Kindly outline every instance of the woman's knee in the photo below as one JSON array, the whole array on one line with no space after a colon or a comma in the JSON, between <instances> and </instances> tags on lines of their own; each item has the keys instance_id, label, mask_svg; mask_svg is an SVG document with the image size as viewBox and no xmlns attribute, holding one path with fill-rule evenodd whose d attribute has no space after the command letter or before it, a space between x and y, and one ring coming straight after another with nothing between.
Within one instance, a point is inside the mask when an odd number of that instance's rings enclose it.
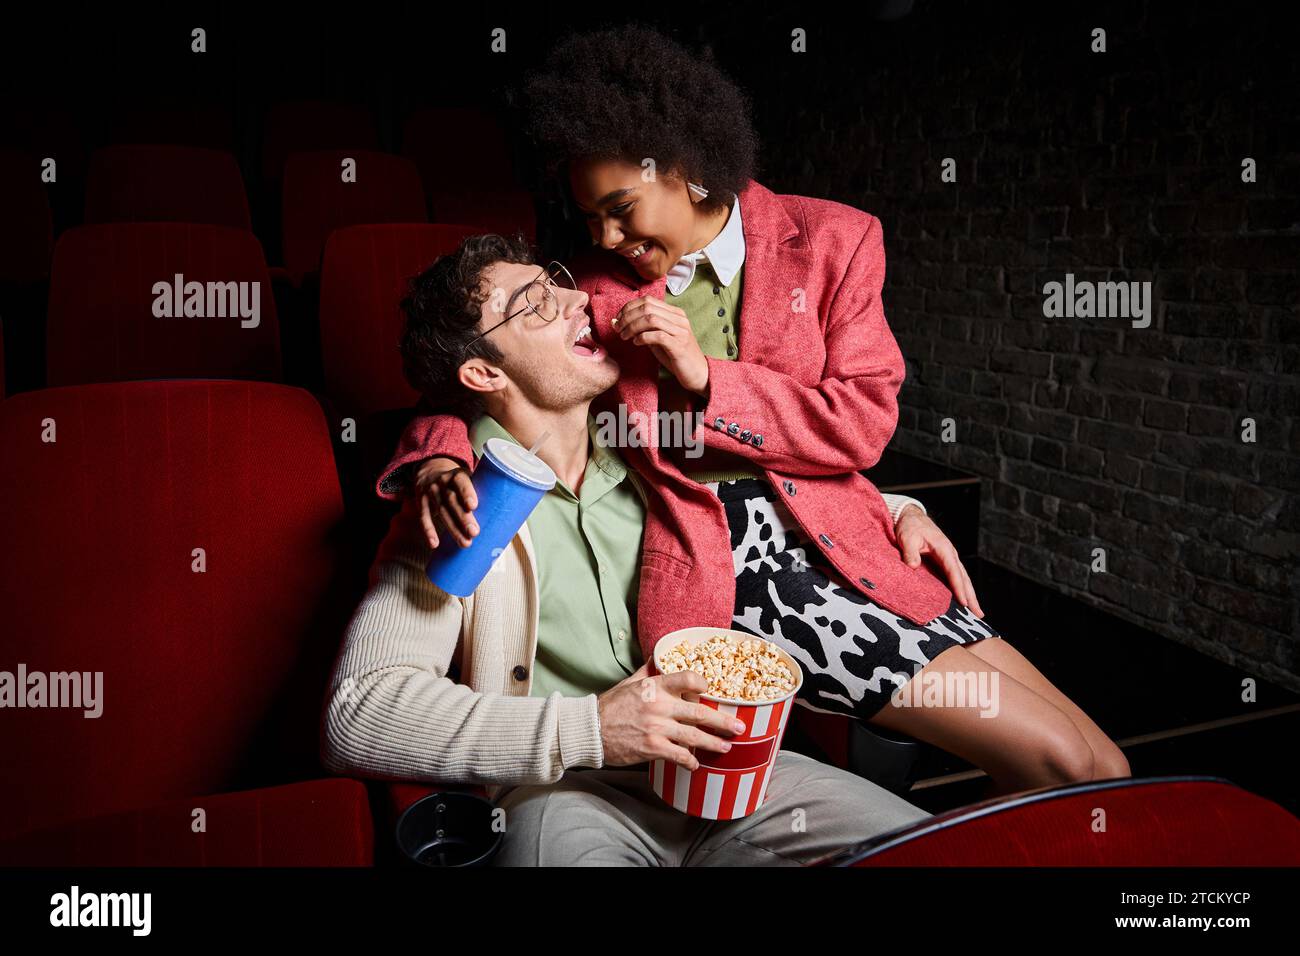
<instances>
[{"instance_id":1,"label":"woman's knee","mask_svg":"<svg viewBox=\"0 0 1300 956\"><path fill-rule=\"evenodd\" d=\"M1040 773L1055 782L1062 784L1095 780L1096 766L1096 755L1083 734L1062 714L1062 721L1051 727L1043 728L1033 741L1030 750L1030 756Z\"/></svg>"},{"instance_id":2,"label":"woman's knee","mask_svg":"<svg viewBox=\"0 0 1300 956\"><path fill-rule=\"evenodd\" d=\"M1131 773L1129 762L1120 748L1112 742L1107 741L1107 745L1099 751L1095 751L1095 760L1094 779L1100 780L1130 777Z\"/></svg>"}]
</instances>

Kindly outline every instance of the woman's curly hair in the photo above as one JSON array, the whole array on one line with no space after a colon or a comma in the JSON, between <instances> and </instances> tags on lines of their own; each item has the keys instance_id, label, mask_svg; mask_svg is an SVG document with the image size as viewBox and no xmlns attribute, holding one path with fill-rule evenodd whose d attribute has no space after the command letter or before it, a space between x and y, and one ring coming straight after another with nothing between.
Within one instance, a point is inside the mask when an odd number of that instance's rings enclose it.
<instances>
[{"instance_id":1,"label":"woman's curly hair","mask_svg":"<svg viewBox=\"0 0 1300 956\"><path fill-rule=\"evenodd\" d=\"M422 395L428 409L452 413L470 421L484 411L481 396L464 387L457 377L460 366L471 356L498 363L504 356L490 339L478 337L482 306L489 293L482 286L483 273L496 262L531 264L535 261L527 241L520 235L510 236L488 234L464 238L456 251L439 257L434 263L410 280L408 291L400 303L406 319L399 345L406 381Z\"/></svg>"},{"instance_id":2,"label":"woman's curly hair","mask_svg":"<svg viewBox=\"0 0 1300 956\"><path fill-rule=\"evenodd\" d=\"M548 167L553 172L572 160L584 158L620 159L638 165L646 158L654 159L657 170L678 170L711 191L704 203L710 206L726 203L754 176L758 146L747 95L713 62L711 52L692 52L656 30L637 24L573 35L554 46L540 71L530 76L525 85L530 130Z\"/></svg>"}]
</instances>

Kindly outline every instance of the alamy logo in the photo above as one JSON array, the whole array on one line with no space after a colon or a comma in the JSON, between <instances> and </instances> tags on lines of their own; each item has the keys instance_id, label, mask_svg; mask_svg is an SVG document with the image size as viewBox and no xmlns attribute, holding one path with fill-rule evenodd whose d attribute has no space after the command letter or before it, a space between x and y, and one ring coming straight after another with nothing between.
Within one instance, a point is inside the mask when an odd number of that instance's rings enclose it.
<instances>
[{"instance_id":1,"label":"alamy logo","mask_svg":"<svg viewBox=\"0 0 1300 956\"><path fill-rule=\"evenodd\" d=\"M68 893L56 893L51 898L50 925L56 927L131 927L134 936L148 936L151 931L151 893L81 893L77 885L73 885Z\"/></svg>"},{"instance_id":2,"label":"alamy logo","mask_svg":"<svg viewBox=\"0 0 1300 956\"><path fill-rule=\"evenodd\" d=\"M0 671L0 708L61 708L84 709L83 718L95 719L101 716L103 709L103 672L52 672L28 671L24 663L18 663L17 674L7 671Z\"/></svg>"},{"instance_id":3,"label":"alamy logo","mask_svg":"<svg viewBox=\"0 0 1300 956\"><path fill-rule=\"evenodd\" d=\"M1043 313L1046 318L1077 317L1115 317L1132 319L1132 328L1147 328L1151 322L1152 299L1151 282L1095 282L1083 280L1076 283L1073 273L1066 273L1064 284L1055 281L1046 283L1043 288L1044 300Z\"/></svg>"},{"instance_id":4,"label":"alamy logo","mask_svg":"<svg viewBox=\"0 0 1300 956\"><path fill-rule=\"evenodd\" d=\"M185 281L182 274L176 273L171 283L160 281L153 285L152 292L154 296L153 315L158 318L218 318L239 317L243 328L257 328L260 323L260 281L207 282Z\"/></svg>"},{"instance_id":5,"label":"alamy logo","mask_svg":"<svg viewBox=\"0 0 1300 956\"><path fill-rule=\"evenodd\" d=\"M999 685L1000 671L958 671L919 673L899 689L889 700L894 707L930 707L979 708L981 718L996 717L1000 710Z\"/></svg>"},{"instance_id":6,"label":"alamy logo","mask_svg":"<svg viewBox=\"0 0 1300 956\"><path fill-rule=\"evenodd\" d=\"M617 412L602 411L593 417L598 428L596 440L603 447L634 447L683 448L685 458L699 458L703 453L703 440L697 436L703 416L700 412L661 411L654 414L628 409L625 403L619 403Z\"/></svg>"}]
</instances>

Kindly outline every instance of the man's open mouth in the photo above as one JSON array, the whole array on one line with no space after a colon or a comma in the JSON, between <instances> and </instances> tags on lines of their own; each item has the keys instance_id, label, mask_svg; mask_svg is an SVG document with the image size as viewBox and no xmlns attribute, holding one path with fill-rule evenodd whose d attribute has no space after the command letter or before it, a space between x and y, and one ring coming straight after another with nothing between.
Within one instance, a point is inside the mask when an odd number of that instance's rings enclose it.
<instances>
[{"instance_id":1,"label":"man's open mouth","mask_svg":"<svg viewBox=\"0 0 1300 956\"><path fill-rule=\"evenodd\" d=\"M595 340L590 325L586 325L579 331L571 348L574 353L587 358L599 358L604 353Z\"/></svg>"}]
</instances>

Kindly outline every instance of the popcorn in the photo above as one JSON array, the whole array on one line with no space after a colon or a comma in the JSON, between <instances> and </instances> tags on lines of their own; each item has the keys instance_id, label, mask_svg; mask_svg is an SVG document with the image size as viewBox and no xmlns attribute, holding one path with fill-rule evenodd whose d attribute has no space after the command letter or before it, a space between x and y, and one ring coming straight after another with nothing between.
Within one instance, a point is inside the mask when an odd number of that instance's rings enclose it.
<instances>
[{"instance_id":1,"label":"popcorn","mask_svg":"<svg viewBox=\"0 0 1300 956\"><path fill-rule=\"evenodd\" d=\"M709 684L706 693L711 696L750 702L780 698L792 692L796 686L795 676L783 659L775 644L759 638L738 641L727 634L718 634L693 645L686 639L662 653L660 670L665 674L691 670L703 676Z\"/></svg>"},{"instance_id":2,"label":"popcorn","mask_svg":"<svg viewBox=\"0 0 1300 956\"><path fill-rule=\"evenodd\" d=\"M729 741L733 746L725 754L689 747L699 765L692 770L664 756L650 761L647 770L651 790L665 803L690 816L711 820L734 820L750 815L763 805L786 726L804 676L799 663L775 643L739 631L710 627L688 627L664 635L654 644L653 661L660 674L694 671L704 678L699 704L734 716L745 728Z\"/></svg>"}]
</instances>

